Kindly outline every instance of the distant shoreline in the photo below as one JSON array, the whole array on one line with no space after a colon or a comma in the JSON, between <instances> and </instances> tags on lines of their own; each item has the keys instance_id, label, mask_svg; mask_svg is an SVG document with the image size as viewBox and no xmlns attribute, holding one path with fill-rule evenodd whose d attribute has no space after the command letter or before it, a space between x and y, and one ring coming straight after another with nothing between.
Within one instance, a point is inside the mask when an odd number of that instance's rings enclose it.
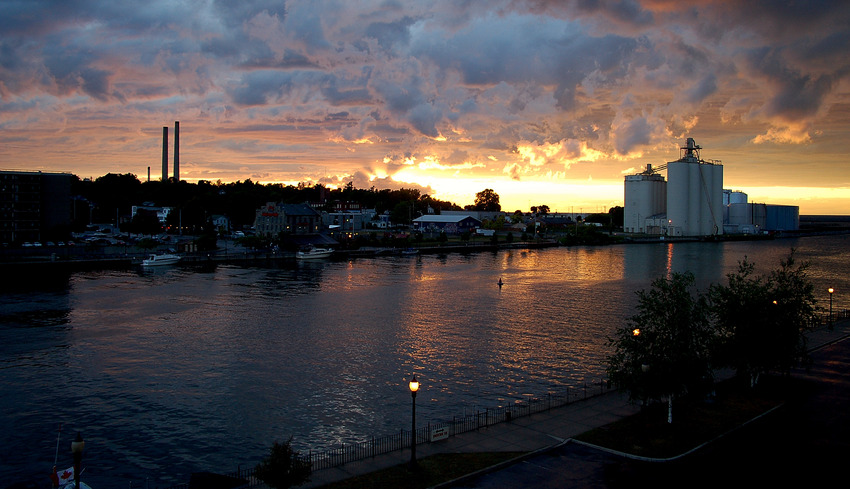
<instances>
[{"instance_id":1,"label":"distant shoreline","mask_svg":"<svg viewBox=\"0 0 850 489\"><path fill-rule=\"evenodd\" d=\"M507 249L537 249L553 247L587 246L592 247L620 245L696 242L761 241L802 237L839 235L850 234L850 216L836 216L846 218L847 226L830 227L778 233L771 235L725 235L705 237L636 236L616 234L621 240L604 244L586 244L564 245L550 239L534 242L490 243L477 243L458 245L428 246L412 246L420 254L474 253ZM142 258L150 255L151 251L135 251L131 253L109 253L105 251L101 257L92 252L80 257L74 257L60 251L46 254L42 249L40 254L31 253L1 253L0 258L0 269L15 272L31 271L37 269L62 270L67 272L112 269L131 269L140 267ZM295 253L282 251L256 251L234 248L219 248L216 252L185 254L177 267L228 264L242 264L255 265L296 260ZM349 259L401 255L403 249L386 247L364 247L356 250L337 250L329 260Z\"/></svg>"}]
</instances>

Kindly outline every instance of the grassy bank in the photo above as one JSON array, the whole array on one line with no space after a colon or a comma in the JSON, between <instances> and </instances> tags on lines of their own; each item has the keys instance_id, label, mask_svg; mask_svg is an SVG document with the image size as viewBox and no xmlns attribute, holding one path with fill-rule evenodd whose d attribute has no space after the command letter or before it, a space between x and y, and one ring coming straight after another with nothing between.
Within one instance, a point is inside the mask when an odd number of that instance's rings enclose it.
<instances>
[{"instance_id":1,"label":"grassy bank","mask_svg":"<svg viewBox=\"0 0 850 489\"><path fill-rule=\"evenodd\" d=\"M417 470L412 471L404 464L323 486L323 489L334 489L399 488L422 489L430 487L497 464L516 457L523 454L515 452L498 452L490 453L438 454L419 460Z\"/></svg>"},{"instance_id":2,"label":"grassy bank","mask_svg":"<svg viewBox=\"0 0 850 489\"><path fill-rule=\"evenodd\" d=\"M750 389L737 382L731 381L718 385L716 395L709 399L680 399L673 402L673 424L667 423L668 408L666 403L656 403L645 408L639 413L580 435L576 439L633 455L652 458L670 458L687 452L736 428L782 404L792 389L791 385L781 379L766 378L758 388Z\"/></svg>"}]
</instances>

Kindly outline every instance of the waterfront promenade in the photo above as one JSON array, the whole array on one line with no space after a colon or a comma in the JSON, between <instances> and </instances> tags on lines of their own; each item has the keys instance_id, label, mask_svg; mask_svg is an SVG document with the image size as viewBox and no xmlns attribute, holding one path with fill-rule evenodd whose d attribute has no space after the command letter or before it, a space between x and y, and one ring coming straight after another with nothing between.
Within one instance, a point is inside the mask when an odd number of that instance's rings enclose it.
<instances>
[{"instance_id":1,"label":"waterfront promenade","mask_svg":"<svg viewBox=\"0 0 850 489\"><path fill-rule=\"evenodd\" d=\"M459 488L558 487L639 487L652 481L653 487L737 487L748 481L756 487L764 487L768 483L827 480L842 469L850 452L848 418L850 400L850 341L842 341L850 335L850 321L844 319L831 330L823 327L808 334L813 361L809 370L797 369L793 375L813 382L806 398L793 401L785 408L746 428L732 433L681 459L662 463L632 460L567 441L572 437L635 413L640 409L622 393L614 391L554 409L452 437L446 440L417 446L417 458L439 453L495 452L527 452L509 463L438 486ZM310 482L300 487L313 488L408 462L411 454L407 449L313 473Z\"/></svg>"}]
</instances>

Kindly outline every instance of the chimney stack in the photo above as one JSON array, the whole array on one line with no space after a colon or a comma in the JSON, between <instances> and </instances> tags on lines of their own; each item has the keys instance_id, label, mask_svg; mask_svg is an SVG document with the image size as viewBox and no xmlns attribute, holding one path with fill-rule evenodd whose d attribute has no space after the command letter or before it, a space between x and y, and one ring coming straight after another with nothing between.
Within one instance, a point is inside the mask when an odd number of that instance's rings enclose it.
<instances>
[{"instance_id":1,"label":"chimney stack","mask_svg":"<svg viewBox=\"0 0 850 489\"><path fill-rule=\"evenodd\" d=\"M179 172L179 121L175 121L174 151L174 161L173 165L174 175L174 179L177 183L180 181Z\"/></svg>"},{"instance_id":2,"label":"chimney stack","mask_svg":"<svg viewBox=\"0 0 850 489\"><path fill-rule=\"evenodd\" d=\"M168 127L164 125L163 129L162 162L162 170L161 177L163 182L168 181Z\"/></svg>"}]
</instances>

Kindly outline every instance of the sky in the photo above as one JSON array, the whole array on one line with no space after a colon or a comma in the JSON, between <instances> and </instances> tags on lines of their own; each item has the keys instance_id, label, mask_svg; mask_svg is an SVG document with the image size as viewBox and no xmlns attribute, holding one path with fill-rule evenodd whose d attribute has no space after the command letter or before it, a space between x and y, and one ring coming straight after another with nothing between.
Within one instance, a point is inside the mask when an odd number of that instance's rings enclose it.
<instances>
[{"instance_id":1,"label":"sky","mask_svg":"<svg viewBox=\"0 0 850 489\"><path fill-rule=\"evenodd\" d=\"M169 126L169 172L172 167L174 121L180 121L180 178L189 181L323 184L334 188L352 182L356 188L415 188L436 198L466 206L486 187L495 190L507 211L543 205L560 212L598 212L623 203L623 176L676 159L688 136L702 147L701 156L724 164L724 188L747 192L750 201L799 206L801 214L850 214L850 2L837 1L519 0L345 1L65 0L0 0L0 169L57 171L95 178L108 173L134 173L142 180L161 178L162 127Z\"/></svg>"}]
</instances>

